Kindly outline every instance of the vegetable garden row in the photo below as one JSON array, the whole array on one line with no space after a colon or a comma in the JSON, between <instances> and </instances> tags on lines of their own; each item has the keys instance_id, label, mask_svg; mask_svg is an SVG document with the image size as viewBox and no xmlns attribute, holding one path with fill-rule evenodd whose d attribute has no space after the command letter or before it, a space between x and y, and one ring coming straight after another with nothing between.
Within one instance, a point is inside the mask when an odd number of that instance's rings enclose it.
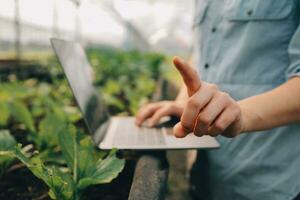
<instances>
[{"instance_id":1,"label":"vegetable garden row","mask_svg":"<svg viewBox=\"0 0 300 200\"><path fill-rule=\"evenodd\" d=\"M81 116L67 83L55 58L51 57L42 62L34 63L30 68L25 66L20 70L1 70L0 77L0 199L57 199L61 200L96 199L107 197L104 199L121 199L127 196L129 191L119 186L127 187L115 178L120 174L126 177L133 172L126 170L124 152L120 153L115 150L108 152L102 151L96 148L86 130ZM126 52L108 48L92 48L87 50L87 54L95 72L95 85L102 90L106 101L112 114L120 114L124 115L135 114L139 106L149 100L156 87L157 80L162 76L165 57L159 54L147 53L142 53L134 51Z\"/></svg>"}]
</instances>

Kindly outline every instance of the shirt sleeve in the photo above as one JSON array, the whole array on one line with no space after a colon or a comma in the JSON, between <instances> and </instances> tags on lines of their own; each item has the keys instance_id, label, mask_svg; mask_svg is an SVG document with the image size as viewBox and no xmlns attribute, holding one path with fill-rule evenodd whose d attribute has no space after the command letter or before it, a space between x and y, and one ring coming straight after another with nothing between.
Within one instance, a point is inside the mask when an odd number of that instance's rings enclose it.
<instances>
[{"instance_id":1,"label":"shirt sleeve","mask_svg":"<svg viewBox=\"0 0 300 200\"><path fill-rule=\"evenodd\" d=\"M297 29L290 42L288 50L290 61L289 67L287 68L286 75L287 80L291 78L296 76L300 76L300 24Z\"/></svg>"}]
</instances>

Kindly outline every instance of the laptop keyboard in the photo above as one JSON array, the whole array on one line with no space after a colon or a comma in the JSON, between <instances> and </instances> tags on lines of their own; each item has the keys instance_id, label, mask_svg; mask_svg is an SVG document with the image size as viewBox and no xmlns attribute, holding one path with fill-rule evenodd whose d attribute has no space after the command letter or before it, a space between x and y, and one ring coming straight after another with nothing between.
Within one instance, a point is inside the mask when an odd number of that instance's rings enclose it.
<instances>
[{"instance_id":1,"label":"laptop keyboard","mask_svg":"<svg viewBox=\"0 0 300 200\"><path fill-rule=\"evenodd\" d=\"M125 119L125 122L119 123L116 129L116 133L113 140L113 145L143 145L147 146L156 145L164 145L166 144L164 136L161 129L150 128L142 127L136 127L131 121L131 124L128 120L127 124Z\"/></svg>"}]
</instances>

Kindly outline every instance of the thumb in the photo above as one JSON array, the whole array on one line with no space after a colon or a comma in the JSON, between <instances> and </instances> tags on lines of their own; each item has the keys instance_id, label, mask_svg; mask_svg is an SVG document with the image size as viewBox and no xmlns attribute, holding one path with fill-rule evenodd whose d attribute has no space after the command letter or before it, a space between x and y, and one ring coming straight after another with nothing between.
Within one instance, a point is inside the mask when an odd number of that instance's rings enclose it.
<instances>
[{"instance_id":1,"label":"thumb","mask_svg":"<svg viewBox=\"0 0 300 200\"><path fill-rule=\"evenodd\" d=\"M173 128L173 133L176 138L182 138L186 137L189 132L185 130L181 123L180 122L176 124Z\"/></svg>"},{"instance_id":2,"label":"thumb","mask_svg":"<svg viewBox=\"0 0 300 200\"><path fill-rule=\"evenodd\" d=\"M180 58L178 57L174 57L173 59L173 63L177 69L180 73L186 86L188 91L188 95L191 96L198 91L201 86L201 80L196 70L187 63Z\"/></svg>"}]
</instances>

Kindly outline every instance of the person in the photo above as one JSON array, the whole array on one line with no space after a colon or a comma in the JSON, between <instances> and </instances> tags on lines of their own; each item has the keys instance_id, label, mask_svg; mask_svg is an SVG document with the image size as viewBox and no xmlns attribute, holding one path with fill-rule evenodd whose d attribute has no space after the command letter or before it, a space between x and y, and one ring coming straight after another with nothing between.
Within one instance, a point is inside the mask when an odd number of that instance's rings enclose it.
<instances>
[{"instance_id":1,"label":"person","mask_svg":"<svg viewBox=\"0 0 300 200\"><path fill-rule=\"evenodd\" d=\"M300 18L300 0L228 0L224 1L214 0L197 0L195 6L196 10L194 23L195 43L193 58L195 69L188 63L177 57L172 60L183 78L185 85L175 100L151 103L141 107L136 117L136 124L141 125L147 118L151 125L155 125L161 117L171 115L180 117L180 122L174 126L174 136L179 137L184 137L188 134L194 134L198 136L208 135L216 137L222 147L216 150L205 150L199 151L193 170L191 192L199 199L228 200L287 200L296 199L300 191L300 30L299 26Z\"/></svg>"}]
</instances>

